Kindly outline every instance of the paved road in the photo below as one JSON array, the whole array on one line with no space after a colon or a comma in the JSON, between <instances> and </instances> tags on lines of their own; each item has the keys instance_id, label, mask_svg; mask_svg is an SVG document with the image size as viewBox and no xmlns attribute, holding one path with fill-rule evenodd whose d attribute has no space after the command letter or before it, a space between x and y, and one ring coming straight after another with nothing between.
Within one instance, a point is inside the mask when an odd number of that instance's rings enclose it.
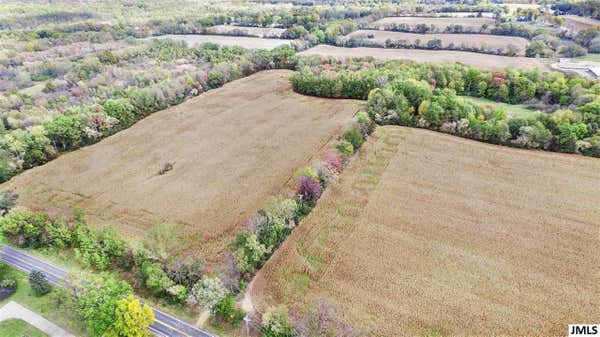
<instances>
[{"instance_id":1,"label":"paved road","mask_svg":"<svg viewBox=\"0 0 600 337\"><path fill-rule=\"evenodd\" d=\"M63 287L67 285L65 279L68 273L67 271L23 252L8 246L0 245L0 259L4 262L22 271L29 273L35 269L42 271L50 282L55 285ZM199 328L195 327L168 314L153 307L155 317L155 321L148 329L156 335L163 337L218 337Z\"/></svg>"}]
</instances>

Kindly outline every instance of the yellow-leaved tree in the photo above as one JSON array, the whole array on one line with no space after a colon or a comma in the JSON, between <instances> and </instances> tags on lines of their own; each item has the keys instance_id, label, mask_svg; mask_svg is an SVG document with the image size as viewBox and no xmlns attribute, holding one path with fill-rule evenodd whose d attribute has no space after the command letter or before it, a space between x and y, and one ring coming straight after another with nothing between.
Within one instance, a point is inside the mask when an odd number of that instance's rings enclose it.
<instances>
[{"instance_id":1,"label":"yellow-leaved tree","mask_svg":"<svg viewBox=\"0 0 600 337\"><path fill-rule=\"evenodd\" d=\"M141 305L139 300L132 295L130 295L116 302L115 316L115 320L105 333L105 337L146 337L150 335L148 327L154 320L154 315L152 310L147 304Z\"/></svg>"}]
</instances>

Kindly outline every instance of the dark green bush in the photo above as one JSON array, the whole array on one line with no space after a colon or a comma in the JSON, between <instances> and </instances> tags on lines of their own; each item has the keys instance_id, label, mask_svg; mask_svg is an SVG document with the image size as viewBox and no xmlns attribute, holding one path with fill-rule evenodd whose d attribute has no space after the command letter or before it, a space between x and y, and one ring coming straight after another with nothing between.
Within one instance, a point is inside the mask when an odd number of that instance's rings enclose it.
<instances>
[{"instance_id":1,"label":"dark green bush","mask_svg":"<svg viewBox=\"0 0 600 337\"><path fill-rule=\"evenodd\" d=\"M44 273L38 270L33 270L29 275L29 280L30 286L35 296L41 296L46 294L50 292L52 288Z\"/></svg>"},{"instance_id":2,"label":"dark green bush","mask_svg":"<svg viewBox=\"0 0 600 337\"><path fill-rule=\"evenodd\" d=\"M234 327L236 327L240 325L245 315L244 311L240 310L235 307L235 297L231 294L227 294L224 298L215 305L213 309L213 313L217 318L230 324Z\"/></svg>"}]
</instances>

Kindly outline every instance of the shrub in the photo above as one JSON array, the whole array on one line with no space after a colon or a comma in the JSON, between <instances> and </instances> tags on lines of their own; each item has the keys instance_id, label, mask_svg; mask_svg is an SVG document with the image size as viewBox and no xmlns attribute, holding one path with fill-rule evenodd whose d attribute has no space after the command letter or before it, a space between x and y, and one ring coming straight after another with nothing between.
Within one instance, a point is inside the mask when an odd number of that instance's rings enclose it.
<instances>
[{"instance_id":1,"label":"shrub","mask_svg":"<svg viewBox=\"0 0 600 337\"><path fill-rule=\"evenodd\" d=\"M318 181L316 181L312 178L307 176L299 176L296 181L297 190L297 194L301 196L304 200L308 200L315 201L320 198L322 192L322 188Z\"/></svg>"},{"instance_id":2,"label":"shrub","mask_svg":"<svg viewBox=\"0 0 600 337\"><path fill-rule=\"evenodd\" d=\"M116 264L122 258L125 251L125 244L122 240L118 239L115 231L112 227L107 225L100 231L82 226L77 227L76 231L77 243L75 250L76 256L84 265L96 268L100 270L104 270L109 266L111 262Z\"/></svg>"},{"instance_id":3,"label":"shrub","mask_svg":"<svg viewBox=\"0 0 600 337\"><path fill-rule=\"evenodd\" d=\"M130 103L129 99L123 98L118 99L109 99L105 101L102 105L102 109L108 116L118 119L120 128L126 128L137 120L137 116L135 114L135 110L134 106Z\"/></svg>"},{"instance_id":4,"label":"shrub","mask_svg":"<svg viewBox=\"0 0 600 337\"><path fill-rule=\"evenodd\" d=\"M169 257L164 267L165 271L169 278L175 282L184 286L190 288L197 282L199 281L204 273L204 263L202 257L187 253L175 252L173 256Z\"/></svg>"},{"instance_id":5,"label":"shrub","mask_svg":"<svg viewBox=\"0 0 600 337\"><path fill-rule=\"evenodd\" d=\"M342 159L345 161L354 153L354 149L353 144L346 140L340 140L336 143L335 147Z\"/></svg>"},{"instance_id":6,"label":"shrub","mask_svg":"<svg viewBox=\"0 0 600 337\"><path fill-rule=\"evenodd\" d=\"M45 274L40 271L36 270L32 270L32 271L29 275L29 282L34 295L39 296L45 295L51 291L51 285L47 279Z\"/></svg>"},{"instance_id":7,"label":"shrub","mask_svg":"<svg viewBox=\"0 0 600 337\"><path fill-rule=\"evenodd\" d=\"M15 244L21 247L40 247L43 243L43 235L45 232L46 227L49 222L49 217L45 214L26 211L14 211L0 219L0 229L6 238Z\"/></svg>"},{"instance_id":8,"label":"shrub","mask_svg":"<svg viewBox=\"0 0 600 337\"><path fill-rule=\"evenodd\" d=\"M193 287L191 293L195 300L201 307L211 310L226 296L229 292L225 287L219 278L215 277L209 277L205 276L197 283Z\"/></svg>"},{"instance_id":9,"label":"shrub","mask_svg":"<svg viewBox=\"0 0 600 337\"><path fill-rule=\"evenodd\" d=\"M53 248L62 249L71 246L73 242L73 238L72 231L61 219L56 219L50 223L46 227L46 240L48 245Z\"/></svg>"},{"instance_id":10,"label":"shrub","mask_svg":"<svg viewBox=\"0 0 600 337\"><path fill-rule=\"evenodd\" d=\"M0 216L4 216L6 214L15 206L18 195L12 191L10 190L5 190L1 192L0 193Z\"/></svg>"},{"instance_id":11,"label":"shrub","mask_svg":"<svg viewBox=\"0 0 600 337\"><path fill-rule=\"evenodd\" d=\"M143 278L144 278L146 287L153 292L154 296L165 296L168 289L176 284L169 278L162 268L161 263L147 261L142 264L140 269Z\"/></svg>"},{"instance_id":12,"label":"shrub","mask_svg":"<svg viewBox=\"0 0 600 337\"><path fill-rule=\"evenodd\" d=\"M267 312L263 315L263 317L261 332L261 337L292 337L297 336L295 332L290 321L287 308L284 306L279 306L275 307L267 308Z\"/></svg>"},{"instance_id":13,"label":"shrub","mask_svg":"<svg viewBox=\"0 0 600 337\"><path fill-rule=\"evenodd\" d=\"M241 232L236 238L230 247L234 256L235 256L238 267L244 273L251 274L260 266L269 252L267 248L262 244L259 241L256 235L248 232Z\"/></svg>"},{"instance_id":14,"label":"shrub","mask_svg":"<svg viewBox=\"0 0 600 337\"><path fill-rule=\"evenodd\" d=\"M295 175L297 176L295 177L305 176L310 178L314 180L318 180L318 175L317 171L310 167L305 167L298 169Z\"/></svg>"},{"instance_id":15,"label":"shrub","mask_svg":"<svg viewBox=\"0 0 600 337\"><path fill-rule=\"evenodd\" d=\"M323 188L326 188L332 180L334 180L337 175L337 171L328 165L324 162L320 161L316 161L310 166L318 173L318 180Z\"/></svg>"},{"instance_id":16,"label":"shrub","mask_svg":"<svg viewBox=\"0 0 600 337\"><path fill-rule=\"evenodd\" d=\"M17 281L11 278L4 278L0 283L0 301L1 301L7 298L13 294L14 294L17 288Z\"/></svg>"},{"instance_id":17,"label":"shrub","mask_svg":"<svg viewBox=\"0 0 600 337\"><path fill-rule=\"evenodd\" d=\"M182 304L186 303L186 300L188 296L188 292L186 287L182 285L178 284L176 284L166 289L166 293L173 302Z\"/></svg>"},{"instance_id":18,"label":"shrub","mask_svg":"<svg viewBox=\"0 0 600 337\"><path fill-rule=\"evenodd\" d=\"M331 151L327 151L323 153L322 153L321 157L325 165L327 166L333 170L338 173L341 173L343 169L342 159L338 153Z\"/></svg>"},{"instance_id":19,"label":"shrub","mask_svg":"<svg viewBox=\"0 0 600 337\"><path fill-rule=\"evenodd\" d=\"M359 125L360 130L363 136L367 136L373 132L375 128L375 124L371 119L367 113L363 111L364 112L359 112L357 115L357 121Z\"/></svg>"},{"instance_id":20,"label":"shrub","mask_svg":"<svg viewBox=\"0 0 600 337\"><path fill-rule=\"evenodd\" d=\"M237 327L245 316L245 313L235 307L235 300L232 294L227 294L224 298L219 301L213 308L212 313L218 318L231 324L232 326Z\"/></svg>"},{"instance_id":21,"label":"shrub","mask_svg":"<svg viewBox=\"0 0 600 337\"><path fill-rule=\"evenodd\" d=\"M82 146L84 138L83 124L77 117L71 116L60 115L45 123L44 127L47 133L48 138L62 150L67 150Z\"/></svg>"},{"instance_id":22,"label":"shrub","mask_svg":"<svg viewBox=\"0 0 600 337\"><path fill-rule=\"evenodd\" d=\"M346 131L343 135L343 139L347 141L351 144L352 144L353 148L354 151L358 150L362 145L364 141L364 138L362 133L357 129L353 129Z\"/></svg>"},{"instance_id":23,"label":"shrub","mask_svg":"<svg viewBox=\"0 0 600 337\"><path fill-rule=\"evenodd\" d=\"M266 213L273 223L286 227L294 227L293 221L295 212L296 214L297 205L295 199L284 199L279 201L273 202L266 208Z\"/></svg>"},{"instance_id":24,"label":"shrub","mask_svg":"<svg viewBox=\"0 0 600 337\"><path fill-rule=\"evenodd\" d=\"M294 219L295 223L299 223L301 220L303 218L310 213L312 209L315 205L315 201L313 200L306 200L301 196L297 196L296 201L297 205L296 214L295 212Z\"/></svg>"}]
</instances>

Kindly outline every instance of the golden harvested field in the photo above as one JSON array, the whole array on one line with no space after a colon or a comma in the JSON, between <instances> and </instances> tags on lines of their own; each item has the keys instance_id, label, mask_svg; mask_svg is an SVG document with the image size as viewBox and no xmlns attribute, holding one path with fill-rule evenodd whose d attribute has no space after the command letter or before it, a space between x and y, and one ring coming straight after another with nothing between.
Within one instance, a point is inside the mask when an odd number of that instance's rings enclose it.
<instances>
[{"instance_id":1,"label":"golden harvested field","mask_svg":"<svg viewBox=\"0 0 600 337\"><path fill-rule=\"evenodd\" d=\"M229 25L217 25L206 28L208 33L215 34L231 34L237 31L245 33L246 35L258 37L273 37L278 38L287 30L280 28L274 28L252 27L235 26Z\"/></svg>"},{"instance_id":2,"label":"golden harvested field","mask_svg":"<svg viewBox=\"0 0 600 337\"><path fill-rule=\"evenodd\" d=\"M382 60L410 60L419 62L442 63L453 63L458 62L483 69L491 70L509 67L523 69L529 69L538 68L545 72L550 70L551 60L522 57L513 57L483 54L474 52L439 50L394 49L378 48L367 48L363 47L351 48L338 47L327 45L319 45L298 53L302 56L311 56L316 55L341 59L360 57L371 57Z\"/></svg>"},{"instance_id":3,"label":"golden harvested field","mask_svg":"<svg viewBox=\"0 0 600 337\"><path fill-rule=\"evenodd\" d=\"M372 336L422 336L433 331L448 336L564 336L568 323L593 321L600 317L598 273L600 258L598 250L600 223L600 160L581 156L523 150L486 144L431 131L393 126L379 127L341 176L339 182L329 187L311 214L298 226L280 249L267 263L253 283L252 292L254 301L262 311L270 303L310 305L313 297L324 297L332 300L355 326L366 327Z\"/></svg>"},{"instance_id":4,"label":"golden harvested field","mask_svg":"<svg viewBox=\"0 0 600 337\"><path fill-rule=\"evenodd\" d=\"M477 18L480 13L481 17L492 18L494 17L494 13L490 12L441 12L436 14L432 13L428 13L428 14L423 16L451 17L468 18ZM413 16L418 16L420 15L413 14Z\"/></svg>"},{"instance_id":5,"label":"golden harvested field","mask_svg":"<svg viewBox=\"0 0 600 337\"><path fill-rule=\"evenodd\" d=\"M163 38L186 42L188 46L192 47L204 43L214 43L225 46L238 46L249 49L272 49L279 46L286 45L291 45L291 40L267 38L263 38L242 36L211 35L196 35L191 34L187 35L164 35L151 38Z\"/></svg>"},{"instance_id":6,"label":"golden harvested field","mask_svg":"<svg viewBox=\"0 0 600 337\"><path fill-rule=\"evenodd\" d=\"M132 126L96 144L65 154L46 164L23 173L4 184L2 188L14 188L19 195L19 205L34 209L65 213L76 207L84 210L90 222L97 225L112 224L122 233L128 236L140 236L155 223L162 220L181 224L182 230L202 234L202 239L198 244L208 261L215 259L237 233L243 220L265 205L268 198L287 191L286 184L295 171L303 165L350 122L358 107L359 101L326 99L304 96L294 93L289 82L290 71L264 71L210 91L177 106L155 113ZM167 162L174 163L173 171L158 176L159 167Z\"/></svg>"},{"instance_id":7,"label":"golden harvested field","mask_svg":"<svg viewBox=\"0 0 600 337\"><path fill-rule=\"evenodd\" d=\"M437 39L441 40L444 48L447 48L451 44L456 47L480 48L487 51L496 51L499 49L506 51L509 45L513 46L518 50L517 55L524 56L529 41L526 38L506 36L495 36L487 34L423 34L374 30L358 30L343 37L343 41L353 38L358 40L373 41L381 44L385 44L386 40L396 41L400 41L404 40L408 43L414 43L416 39L420 40L420 45L426 45L429 41ZM368 35L373 35L373 38L368 38Z\"/></svg>"},{"instance_id":8,"label":"golden harvested field","mask_svg":"<svg viewBox=\"0 0 600 337\"><path fill-rule=\"evenodd\" d=\"M590 18L573 15L565 15L567 16L562 16L565 20L565 26L573 30L578 31L595 27L600 28L600 21Z\"/></svg>"},{"instance_id":9,"label":"golden harvested field","mask_svg":"<svg viewBox=\"0 0 600 337\"><path fill-rule=\"evenodd\" d=\"M495 20L491 18L474 18L452 17L389 17L383 18L372 23L372 27L376 29L383 29L386 25L395 24L406 24L413 28L419 24L434 25L436 29L436 31L443 32L448 25L460 25L469 30L475 31L479 31L484 23L490 27L495 26Z\"/></svg>"}]
</instances>

